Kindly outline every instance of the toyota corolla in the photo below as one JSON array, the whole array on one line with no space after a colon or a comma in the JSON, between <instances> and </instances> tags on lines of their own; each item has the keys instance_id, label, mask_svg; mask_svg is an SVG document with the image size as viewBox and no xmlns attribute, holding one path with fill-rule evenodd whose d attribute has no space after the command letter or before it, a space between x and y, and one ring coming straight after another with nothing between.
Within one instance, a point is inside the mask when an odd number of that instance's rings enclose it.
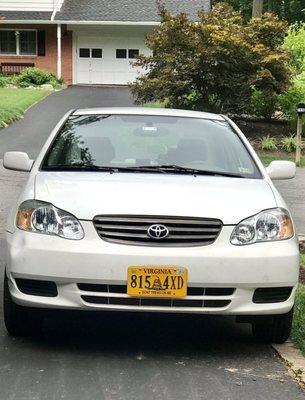
<instances>
[{"instance_id":1,"label":"toyota corolla","mask_svg":"<svg viewBox=\"0 0 305 400\"><path fill-rule=\"evenodd\" d=\"M7 253L4 286L4 317L8 332L14 335L24 335L39 329L46 309L67 309L104 311L184 313L233 315L241 322L251 323L254 336L260 340L282 342L288 338L291 327L294 299L298 276L299 251L293 223L288 208L271 180L294 178L295 163L275 160L266 169L241 131L229 118L214 114L176 110L123 108L71 110L57 125L34 162L23 152L9 152L4 155L4 166L9 169L30 172L26 186L11 212L6 229Z\"/></svg>"}]
</instances>

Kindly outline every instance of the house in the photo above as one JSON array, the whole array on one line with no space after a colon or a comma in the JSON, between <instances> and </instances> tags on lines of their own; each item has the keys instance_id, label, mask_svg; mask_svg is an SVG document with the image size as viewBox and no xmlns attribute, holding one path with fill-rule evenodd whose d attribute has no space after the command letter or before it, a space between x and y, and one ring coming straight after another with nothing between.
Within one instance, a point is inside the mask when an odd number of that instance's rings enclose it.
<instances>
[{"instance_id":1,"label":"house","mask_svg":"<svg viewBox=\"0 0 305 400\"><path fill-rule=\"evenodd\" d=\"M131 65L131 61L140 53L144 54L148 52L145 42L145 37L160 21L155 0L4 0L0 0L0 64L10 66L19 65L19 67L30 65L52 72L59 77L63 77L67 84L100 84L111 85L116 84L123 85L133 80L140 71ZM164 0L163 4L172 13L184 12L192 18L196 18L198 10L210 10L210 0Z\"/></svg>"}]
</instances>

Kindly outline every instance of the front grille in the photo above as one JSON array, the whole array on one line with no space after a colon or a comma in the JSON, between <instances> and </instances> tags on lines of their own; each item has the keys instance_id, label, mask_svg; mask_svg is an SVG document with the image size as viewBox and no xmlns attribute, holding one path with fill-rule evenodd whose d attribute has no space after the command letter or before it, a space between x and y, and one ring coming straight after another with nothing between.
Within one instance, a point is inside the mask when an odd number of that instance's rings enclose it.
<instances>
[{"instance_id":1,"label":"front grille","mask_svg":"<svg viewBox=\"0 0 305 400\"><path fill-rule=\"evenodd\" d=\"M28 279L24 279L16 278L15 280L18 288L21 292L28 295L46 297L55 297L58 295L57 288L55 282L49 281L34 280Z\"/></svg>"},{"instance_id":2,"label":"front grille","mask_svg":"<svg viewBox=\"0 0 305 400\"><path fill-rule=\"evenodd\" d=\"M210 219L186 217L132 216L103 215L94 217L93 222L99 236L103 240L114 243L137 245L162 246L200 246L212 244L217 238L222 228L222 221L215 219ZM157 240L152 238L148 235L148 228L155 224L164 225L169 231L168 236L162 239Z\"/></svg>"},{"instance_id":3,"label":"front grille","mask_svg":"<svg viewBox=\"0 0 305 400\"><path fill-rule=\"evenodd\" d=\"M290 296L293 288L291 287L272 287L270 288L259 288L255 290L253 297L253 302L258 304L263 303L276 303L283 302L289 299Z\"/></svg>"},{"instance_id":4,"label":"front grille","mask_svg":"<svg viewBox=\"0 0 305 400\"><path fill-rule=\"evenodd\" d=\"M168 299L146 298L141 298L129 297L127 294L127 285L116 285L79 283L78 287L81 292L81 296L82 300L90 304L101 305L108 305L124 306L145 307L188 308L223 308L228 306L231 302L231 296L235 293L235 288L207 288L189 287L187 291L187 297L183 299Z\"/></svg>"}]
</instances>

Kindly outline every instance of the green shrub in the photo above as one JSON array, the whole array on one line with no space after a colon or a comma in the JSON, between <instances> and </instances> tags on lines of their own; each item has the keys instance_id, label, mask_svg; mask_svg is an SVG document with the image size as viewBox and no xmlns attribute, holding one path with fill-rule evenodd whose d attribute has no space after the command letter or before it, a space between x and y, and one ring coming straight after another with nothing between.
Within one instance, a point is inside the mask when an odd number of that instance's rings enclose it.
<instances>
[{"instance_id":1,"label":"green shrub","mask_svg":"<svg viewBox=\"0 0 305 400\"><path fill-rule=\"evenodd\" d=\"M0 88L3 88L7 86L7 81L4 76L0 76Z\"/></svg>"},{"instance_id":2,"label":"green shrub","mask_svg":"<svg viewBox=\"0 0 305 400\"><path fill-rule=\"evenodd\" d=\"M257 116L261 116L267 119L271 119L271 118L277 109L278 104L277 100L277 96L272 92L269 92L271 93L261 91L254 88L252 93L251 100L251 104L252 114Z\"/></svg>"},{"instance_id":3,"label":"green shrub","mask_svg":"<svg viewBox=\"0 0 305 400\"><path fill-rule=\"evenodd\" d=\"M293 78L291 87L287 92L282 94L278 96L278 100L280 108L284 115L293 120L296 118L296 107L299 102L305 102L305 71L304 73L299 74Z\"/></svg>"},{"instance_id":4,"label":"green shrub","mask_svg":"<svg viewBox=\"0 0 305 400\"><path fill-rule=\"evenodd\" d=\"M293 136L288 136L281 139L280 144L281 148L286 152L291 153L296 151L296 137L292 135Z\"/></svg>"},{"instance_id":5,"label":"green shrub","mask_svg":"<svg viewBox=\"0 0 305 400\"><path fill-rule=\"evenodd\" d=\"M269 135L261 138L260 142L260 146L262 150L269 151L273 151L277 150L277 143L276 138L272 137L269 136Z\"/></svg>"},{"instance_id":6,"label":"green shrub","mask_svg":"<svg viewBox=\"0 0 305 400\"><path fill-rule=\"evenodd\" d=\"M21 88L27 88L31 86L31 84L25 81L20 81L22 82L19 82L18 86Z\"/></svg>"},{"instance_id":7,"label":"green shrub","mask_svg":"<svg viewBox=\"0 0 305 400\"><path fill-rule=\"evenodd\" d=\"M161 6L159 7L161 22L147 37L146 42L148 47L151 51L149 55L141 55L133 64L142 68L145 72L130 86L137 104L166 101L169 107L237 114L247 112L251 109L251 102L252 86L260 91L268 93L267 100L270 93L274 95L286 91L289 86L290 73L287 64L288 58L287 51L281 47L286 31L286 25L275 16L271 14L266 14L261 18L254 19L249 22L244 22L241 13L233 11L231 7L224 3L217 3L209 13L200 13L197 21L191 20L183 13L174 16Z\"/></svg>"},{"instance_id":8,"label":"green shrub","mask_svg":"<svg viewBox=\"0 0 305 400\"><path fill-rule=\"evenodd\" d=\"M54 74L49 73L43 70L33 67L29 68L25 68L19 75L18 78L18 83L19 85L23 84L34 85L41 85L50 83L50 81L56 80Z\"/></svg>"},{"instance_id":9,"label":"green shrub","mask_svg":"<svg viewBox=\"0 0 305 400\"><path fill-rule=\"evenodd\" d=\"M294 70L298 73L304 71L305 71L305 23L301 24L298 24L291 26L286 37L284 41L284 48L288 50L291 54L291 65Z\"/></svg>"}]
</instances>

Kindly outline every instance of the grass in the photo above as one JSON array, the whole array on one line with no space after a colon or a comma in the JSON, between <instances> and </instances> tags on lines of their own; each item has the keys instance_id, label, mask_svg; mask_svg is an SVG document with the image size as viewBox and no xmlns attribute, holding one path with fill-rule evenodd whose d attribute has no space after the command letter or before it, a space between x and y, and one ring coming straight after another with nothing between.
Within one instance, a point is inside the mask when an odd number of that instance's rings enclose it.
<instances>
[{"instance_id":1,"label":"grass","mask_svg":"<svg viewBox=\"0 0 305 400\"><path fill-rule=\"evenodd\" d=\"M0 88L0 128L6 127L10 123L22 117L27 109L47 96L51 93L51 91L34 89L24 89Z\"/></svg>"},{"instance_id":2,"label":"grass","mask_svg":"<svg viewBox=\"0 0 305 400\"><path fill-rule=\"evenodd\" d=\"M305 287L303 284L299 284L297 291L294 310L294 315L292 332L291 337L292 341L299 347L301 351L305 354Z\"/></svg>"},{"instance_id":3,"label":"grass","mask_svg":"<svg viewBox=\"0 0 305 400\"><path fill-rule=\"evenodd\" d=\"M303 353L305 356L305 288L304 284L300 283L297 290L294 310L293 329L292 327L291 339L296 345ZM300 267L305 269L305 253L300 253Z\"/></svg>"},{"instance_id":4,"label":"grass","mask_svg":"<svg viewBox=\"0 0 305 400\"><path fill-rule=\"evenodd\" d=\"M271 155L260 154L258 151L258 154L260 158L265 166L268 166L272 161L279 160L295 161L295 157L293 153L291 155L290 153L284 154L269 154ZM302 156L301 159L300 167L305 167L305 156Z\"/></svg>"},{"instance_id":5,"label":"grass","mask_svg":"<svg viewBox=\"0 0 305 400\"><path fill-rule=\"evenodd\" d=\"M143 103L143 107L148 108L165 108L166 103L164 102L149 102L144 104Z\"/></svg>"}]
</instances>

